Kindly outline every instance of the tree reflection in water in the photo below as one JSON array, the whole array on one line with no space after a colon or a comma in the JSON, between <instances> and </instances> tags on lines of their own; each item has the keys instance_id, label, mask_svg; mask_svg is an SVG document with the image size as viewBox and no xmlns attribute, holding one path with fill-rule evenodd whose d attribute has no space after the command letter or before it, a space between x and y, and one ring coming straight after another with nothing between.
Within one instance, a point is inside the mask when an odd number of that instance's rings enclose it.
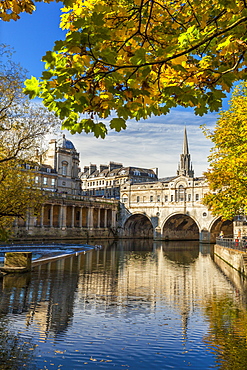
<instances>
[{"instance_id":1,"label":"tree reflection in water","mask_svg":"<svg viewBox=\"0 0 247 370\"><path fill-rule=\"evenodd\" d=\"M205 311L210 323L210 332L204 337L205 342L216 355L217 361L216 359L217 366L223 370L247 370L247 313L246 308L241 308L229 297L224 298L211 300L207 302Z\"/></svg>"},{"instance_id":2,"label":"tree reflection in water","mask_svg":"<svg viewBox=\"0 0 247 370\"><path fill-rule=\"evenodd\" d=\"M6 364L0 366L0 370L10 369L19 370L23 365L29 370L50 368L95 369L95 366L108 368L107 361L111 362L111 366L150 369L164 369L169 368L203 370L217 366L227 369L241 370L246 362L247 319L243 304L244 300L239 300L234 285L216 265L210 253L210 247L200 246L196 243L173 242L155 242L144 240L122 240L117 243L96 242L104 248L35 267L31 274L4 277L0 291L0 355ZM240 294L244 296L244 289Z\"/></svg>"}]
</instances>

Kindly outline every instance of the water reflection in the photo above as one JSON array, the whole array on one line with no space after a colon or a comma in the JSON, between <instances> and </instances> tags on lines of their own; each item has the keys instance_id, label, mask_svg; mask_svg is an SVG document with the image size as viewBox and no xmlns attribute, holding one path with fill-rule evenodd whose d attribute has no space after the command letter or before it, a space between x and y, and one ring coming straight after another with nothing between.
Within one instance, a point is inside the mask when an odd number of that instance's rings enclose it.
<instances>
[{"instance_id":1,"label":"water reflection","mask_svg":"<svg viewBox=\"0 0 247 370\"><path fill-rule=\"evenodd\" d=\"M227 340L229 336L237 342L240 337L246 343L247 332L244 328L247 321L245 298L246 288L243 282L240 289L236 287L236 281L231 280L213 260L210 246L200 246L196 243L182 243L153 242L145 240L133 241L123 240L113 244L105 244L103 249L93 251L39 266L31 274L9 275L3 278L0 293L0 325L5 330L0 331L1 351L4 359L9 359L9 365L0 369L20 369L24 362L26 369L31 369L60 368L82 369L99 367L110 368L114 366L121 367L149 369L184 369L189 367L193 369L206 369L219 366L223 369L228 369L234 358L240 356L243 360L235 369L242 369L245 362L245 350L243 345L239 353L237 345L231 358L227 355L222 363L221 353L236 342ZM17 356L7 343L17 343L24 357Z\"/></svg>"}]
</instances>

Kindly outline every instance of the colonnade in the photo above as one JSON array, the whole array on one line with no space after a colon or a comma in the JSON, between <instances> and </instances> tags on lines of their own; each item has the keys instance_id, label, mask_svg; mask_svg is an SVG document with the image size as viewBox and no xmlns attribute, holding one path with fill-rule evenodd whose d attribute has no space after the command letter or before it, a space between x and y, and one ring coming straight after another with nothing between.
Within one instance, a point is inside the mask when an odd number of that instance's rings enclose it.
<instances>
[{"instance_id":1,"label":"colonnade","mask_svg":"<svg viewBox=\"0 0 247 370\"><path fill-rule=\"evenodd\" d=\"M42 208L40 216L37 220L37 226L44 227L71 228L89 228L87 229L96 228L116 228L116 217L117 211L110 208L106 208L90 206L86 207L84 206L61 204L45 204Z\"/></svg>"},{"instance_id":2,"label":"colonnade","mask_svg":"<svg viewBox=\"0 0 247 370\"><path fill-rule=\"evenodd\" d=\"M91 202L76 202L66 201L60 202L51 200L45 203L42 207L39 215L36 217L31 209L29 211L25 221L18 219L15 224L16 227L25 227L27 231L34 228L51 229L55 228L63 230L70 228L71 229L104 229L108 228L115 229L117 226L117 211L118 213L117 203Z\"/></svg>"}]
</instances>

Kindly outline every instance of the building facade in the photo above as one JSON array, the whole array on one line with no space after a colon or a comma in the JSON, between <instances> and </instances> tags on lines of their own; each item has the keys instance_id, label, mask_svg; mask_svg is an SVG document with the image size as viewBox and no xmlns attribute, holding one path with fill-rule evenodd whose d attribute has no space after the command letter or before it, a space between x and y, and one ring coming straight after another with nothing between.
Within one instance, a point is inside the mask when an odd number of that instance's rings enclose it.
<instances>
[{"instance_id":1,"label":"building facade","mask_svg":"<svg viewBox=\"0 0 247 370\"><path fill-rule=\"evenodd\" d=\"M100 197L120 199L120 187L127 183L132 183L130 184L138 183L153 182L158 180L157 174L157 169L150 169L135 167L124 167L122 163L109 162L109 165L100 165L98 169L95 164L90 164L89 166L85 166L83 172L80 174L82 190L82 194L88 196L96 196Z\"/></svg>"},{"instance_id":2,"label":"building facade","mask_svg":"<svg viewBox=\"0 0 247 370\"><path fill-rule=\"evenodd\" d=\"M79 163L79 154L76 150L72 142L66 139L65 135L58 140L50 140L47 152L39 160L35 165L25 164L25 170L31 170L34 174L34 180L37 187L44 191L45 199L44 204L39 215L35 216L32 210L27 214L26 220L21 219L17 219L15 223L14 229L16 237L25 237L60 238L84 238L82 239L105 237L114 237L116 232L117 226L118 201L114 199L106 200L82 195Z\"/></svg>"},{"instance_id":3,"label":"building facade","mask_svg":"<svg viewBox=\"0 0 247 370\"><path fill-rule=\"evenodd\" d=\"M121 186L120 196L121 198L121 225L120 234L124 237L131 237L135 236L144 237L166 240L200 240L206 242L213 242L222 229L225 236L232 236L233 232L233 222L223 222L220 217L215 217L211 214L206 206L201 203L204 196L209 190L205 177L195 177L191 161L188 144L186 128L184 132L183 148L178 167L177 175L161 179L155 182L139 183L127 183Z\"/></svg>"}]
</instances>

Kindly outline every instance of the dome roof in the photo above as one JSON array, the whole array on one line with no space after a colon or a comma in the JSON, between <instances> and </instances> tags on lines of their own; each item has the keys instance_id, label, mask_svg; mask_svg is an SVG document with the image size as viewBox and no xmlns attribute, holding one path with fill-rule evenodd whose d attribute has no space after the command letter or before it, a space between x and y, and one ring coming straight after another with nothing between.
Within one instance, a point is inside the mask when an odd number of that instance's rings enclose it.
<instances>
[{"instance_id":1,"label":"dome roof","mask_svg":"<svg viewBox=\"0 0 247 370\"><path fill-rule=\"evenodd\" d=\"M57 141L58 147L67 149L71 149L75 150L74 144L69 140L66 139L64 134L63 137Z\"/></svg>"}]
</instances>

